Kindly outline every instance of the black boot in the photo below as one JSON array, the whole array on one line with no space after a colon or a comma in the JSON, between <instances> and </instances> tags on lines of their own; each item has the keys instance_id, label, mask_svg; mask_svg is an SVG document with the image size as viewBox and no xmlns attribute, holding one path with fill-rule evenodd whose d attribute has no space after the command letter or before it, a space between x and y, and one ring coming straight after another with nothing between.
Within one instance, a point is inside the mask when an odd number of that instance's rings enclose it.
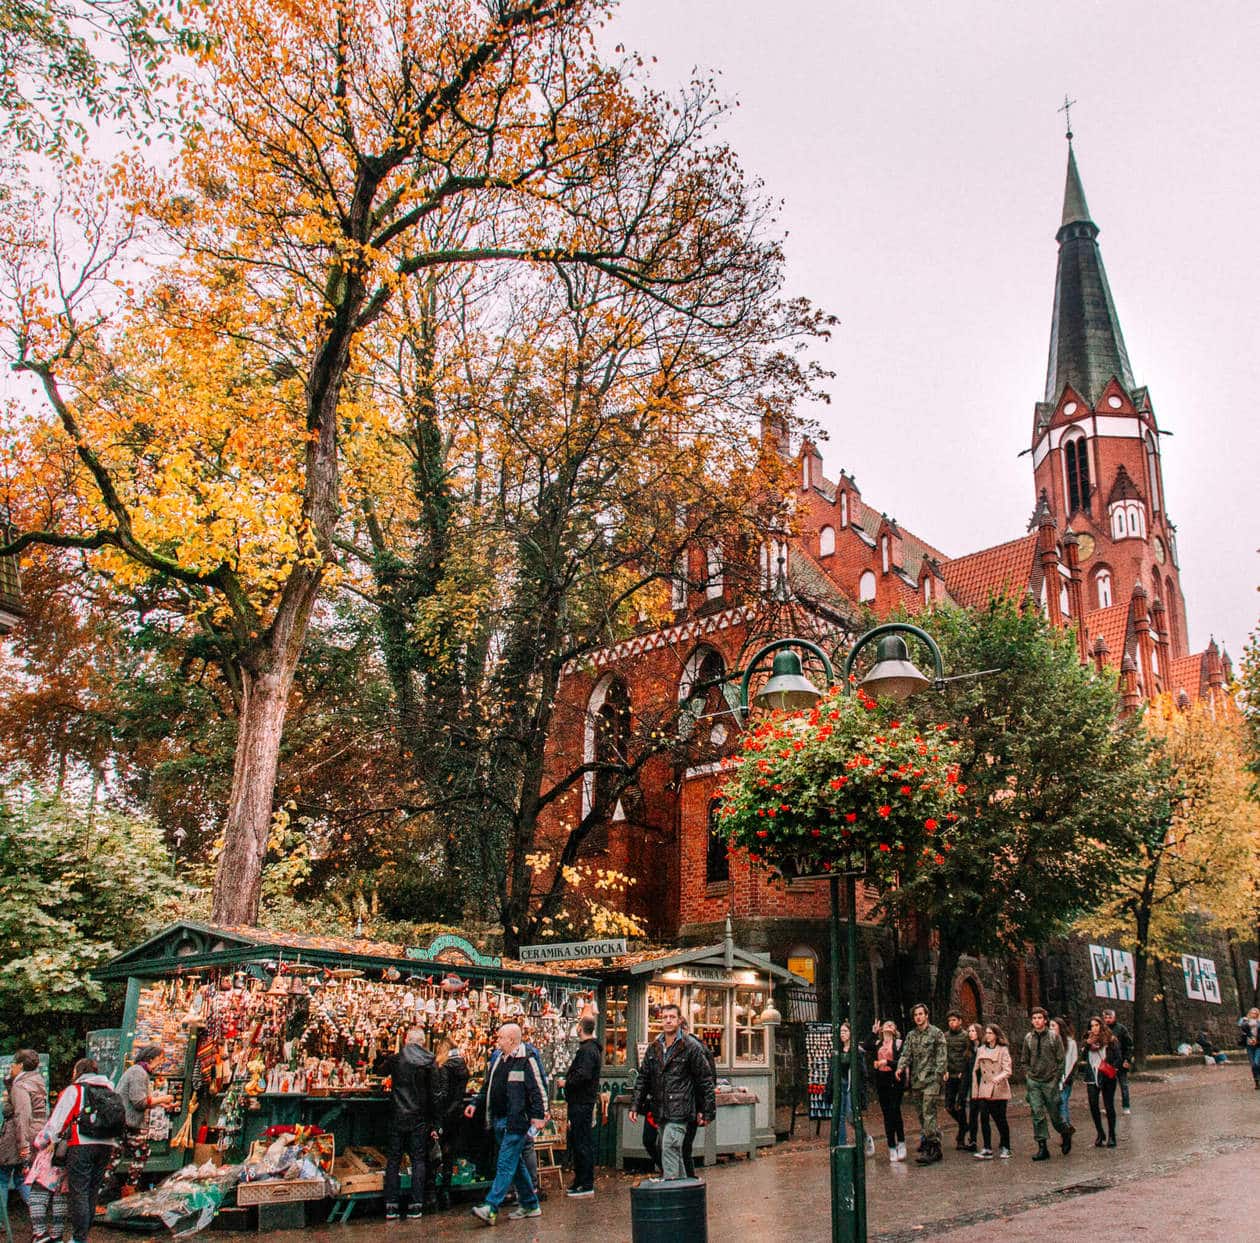
<instances>
[{"instance_id":1,"label":"black boot","mask_svg":"<svg viewBox=\"0 0 1260 1243\"><path fill-rule=\"evenodd\" d=\"M1061 1134L1061 1151L1065 1156L1070 1153L1072 1146L1072 1137L1075 1132L1075 1127L1069 1124Z\"/></svg>"},{"instance_id":2,"label":"black boot","mask_svg":"<svg viewBox=\"0 0 1260 1243\"><path fill-rule=\"evenodd\" d=\"M940 1139L925 1139L923 1152L916 1159L916 1164L923 1166L942 1161L943 1155Z\"/></svg>"},{"instance_id":3,"label":"black boot","mask_svg":"<svg viewBox=\"0 0 1260 1243\"><path fill-rule=\"evenodd\" d=\"M1036 1161L1044 1161L1050 1159L1046 1140L1038 1140L1038 1151L1032 1156L1031 1160Z\"/></svg>"}]
</instances>

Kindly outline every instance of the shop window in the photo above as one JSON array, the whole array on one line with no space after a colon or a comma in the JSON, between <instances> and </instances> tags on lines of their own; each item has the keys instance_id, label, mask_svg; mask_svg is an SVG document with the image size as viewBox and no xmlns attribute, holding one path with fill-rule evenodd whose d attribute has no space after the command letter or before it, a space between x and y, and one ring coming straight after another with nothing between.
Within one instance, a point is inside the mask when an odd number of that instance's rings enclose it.
<instances>
[{"instance_id":1,"label":"shop window","mask_svg":"<svg viewBox=\"0 0 1260 1243\"><path fill-rule=\"evenodd\" d=\"M647 1037L649 1042L661 1033L660 1009L667 1004L679 1006L680 1014L687 1013L683 1009L683 989L681 985L673 984L658 984L654 983L647 986Z\"/></svg>"},{"instance_id":2,"label":"shop window","mask_svg":"<svg viewBox=\"0 0 1260 1243\"><path fill-rule=\"evenodd\" d=\"M834 554L836 545L835 532L834 528L828 525L821 528L819 535L819 555L824 557Z\"/></svg>"},{"instance_id":3,"label":"shop window","mask_svg":"<svg viewBox=\"0 0 1260 1243\"><path fill-rule=\"evenodd\" d=\"M807 981L811 985L816 985L817 979L818 954L807 946L797 946L789 954L787 960L787 970Z\"/></svg>"},{"instance_id":4,"label":"shop window","mask_svg":"<svg viewBox=\"0 0 1260 1243\"><path fill-rule=\"evenodd\" d=\"M728 1064L728 1056L726 1044L727 1028L726 1006L730 993L730 989L699 986L694 986L691 991L690 1010L690 1022L692 1034L709 1050L718 1065Z\"/></svg>"},{"instance_id":5,"label":"shop window","mask_svg":"<svg viewBox=\"0 0 1260 1243\"><path fill-rule=\"evenodd\" d=\"M721 800L715 799L709 804L707 827L706 860L706 884L715 884L729 881L730 876L727 838L721 824L720 815Z\"/></svg>"},{"instance_id":6,"label":"shop window","mask_svg":"<svg viewBox=\"0 0 1260 1243\"><path fill-rule=\"evenodd\" d=\"M605 993L605 1052L604 1061L606 1066L624 1066L628 1061L628 985L616 985L608 988Z\"/></svg>"},{"instance_id":7,"label":"shop window","mask_svg":"<svg viewBox=\"0 0 1260 1243\"><path fill-rule=\"evenodd\" d=\"M754 1022L768 1003L770 995L768 988L744 986L734 989L735 1066L765 1065L767 1061L766 1028Z\"/></svg>"}]
</instances>

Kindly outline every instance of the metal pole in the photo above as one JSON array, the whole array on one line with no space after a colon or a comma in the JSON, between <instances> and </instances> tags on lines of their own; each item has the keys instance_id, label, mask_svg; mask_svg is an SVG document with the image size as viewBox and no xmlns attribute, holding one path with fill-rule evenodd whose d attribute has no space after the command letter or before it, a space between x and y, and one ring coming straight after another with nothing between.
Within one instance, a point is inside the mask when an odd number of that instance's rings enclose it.
<instances>
[{"instance_id":1,"label":"metal pole","mask_svg":"<svg viewBox=\"0 0 1260 1243\"><path fill-rule=\"evenodd\" d=\"M866 1243L867 1235L865 1182L865 1138L860 1099L861 1076L859 1066L857 1006L858 991L857 978L857 942L856 877L850 872L846 877L849 996L849 1020L851 1033L850 1056L850 1102L854 1141L854 1153L852 1170L854 1210L854 1243Z\"/></svg>"},{"instance_id":2,"label":"metal pole","mask_svg":"<svg viewBox=\"0 0 1260 1243\"><path fill-rule=\"evenodd\" d=\"M831 1193L831 1243L859 1243L861 1236L857 1232L858 1214L855 1203L855 1150L850 1146L837 1144L838 1126L841 1119L842 1084L840 1069L840 1034L842 994L840 984L840 954L839 877L829 877L830 898L831 1000L832 1042L831 1071L832 1096L829 1146ZM851 1065L853 1027L851 1022Z\"/></svg>"}]
</instances>

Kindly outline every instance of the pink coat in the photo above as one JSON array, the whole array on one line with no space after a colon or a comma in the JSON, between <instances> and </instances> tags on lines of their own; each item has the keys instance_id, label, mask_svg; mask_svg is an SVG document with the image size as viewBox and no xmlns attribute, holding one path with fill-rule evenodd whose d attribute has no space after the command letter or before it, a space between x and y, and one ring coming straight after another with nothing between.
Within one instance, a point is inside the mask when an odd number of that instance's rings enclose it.
<instances>
[{"instance_id":1,"label":"pink coat","mask_svg":"<svg viewBox=\"0 0 1260 1243\"><path fill-rule=\"evenodd\" d=\"M1001 1045L990 1047L981 1044L976 1054L974 1073L973 1099L1011 1100L1010 1078L1012 1071L1012 1061L1009 1048Z\"/></svg>"}]
</instances>

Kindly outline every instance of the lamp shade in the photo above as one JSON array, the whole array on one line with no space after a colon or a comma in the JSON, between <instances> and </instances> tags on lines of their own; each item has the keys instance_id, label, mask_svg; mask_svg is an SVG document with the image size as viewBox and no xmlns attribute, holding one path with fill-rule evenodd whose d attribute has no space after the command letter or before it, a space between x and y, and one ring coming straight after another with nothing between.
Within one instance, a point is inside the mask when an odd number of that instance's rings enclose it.
<instances>
[{"instance_id":1,"label":"lamp shade","mask_svg":"<svg viewBox=\"0 0 1260 1243\"><path fill-rule=\"evenodd\" d=\"M931 680L918 670L910 660L907 645L899 634L882 637L878 643L876 663L862 679L861 686L872 696L903 700L931 685Z\"/></svg>"},{"instance_id":2,"label":"lamp shade","mask_svg":"<svg viewBox=\"0 0 1260 1243\"><path fill-rule=\"evenodd\" d=\"M821 693L803 673L800 657L794 651L782 650L775 654L770 677L755 696L755 703L760 707L770 709L792 710L812 707L821 697Z\"/></svg>"},{"instance_id":3,"label":"lamp shade","mask_svg":"<svg viewBox=\"0 0 1260 1243\"><path fill-rule=\"evenodd\" d=\"M773 1000L765 1007L758 1015L754 1021L755 1025L769 1026L781 1024L782 1020L782 1015L774 1005Z\"/></svg>"}]
</instances>

